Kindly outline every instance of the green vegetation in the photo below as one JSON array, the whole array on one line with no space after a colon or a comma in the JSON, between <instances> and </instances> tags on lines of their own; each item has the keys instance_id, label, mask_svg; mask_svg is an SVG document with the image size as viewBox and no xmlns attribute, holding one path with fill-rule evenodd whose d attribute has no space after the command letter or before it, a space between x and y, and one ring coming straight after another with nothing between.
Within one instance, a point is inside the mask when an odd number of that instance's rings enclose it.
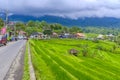
<instances>
[{"instance_id":1,"label":"green vegetation","mask_svg":"<svg viewBox=\"0 0 120 80\"><path fill-rule=\"evenodd\" d=\"M22 80L30 80L29 68L28 59L28 42L26 46L26 51L24 59L24 69L23 76Z\"/></svg>"},{"instance_id":2,"label":"green vegetation","mask_svg":"<svg viewBox=\"0 0 120 80\"><path fill-rule=\"evenodd\" d=\"M32 56L32 62L34 67L37 80L119 80L120 78L120 58L120 47L116 43L107 41L101 41L97 42L85 40L69 39L53 39L49 40L31 40L30 43L31 50ZM71 55L69 52L70 49L75 49L79 51L78 56Z\"/></svg>"},{"instance_id":3,"label":"green vegetation","mask_svg":"<svg viewBox=\"0 0 120 80\"><path fill-rule=\"evenodd\" d=\"M90 26L92 27L81 27L83 31L83 32L87 33L98 34L105 34L103 35L109 34L120 35L120 28L116 28L104 27L96 27Z\"/></svg>"},{"instance_id":4,"label":"green vegetation","mask_svg":"<svg viewBox=\"0 0 120 80\"><path fill-rule=\"evenodd\" d=\"M38 22L40 21L30 21L26 23L18 22L15 24L16 28L16 31L20 31L21 30L27 32L27 36L30 36L32 33L37 32L43 32L45 34L51 35L53 31L54 32L55 32L59 34L66 32L72 32L70 33L78 32L82 32L82 30L78 27L71 27L71 28L63 26L63 25L57 23L53 24L50 24L44 21Z\"/></svg>"},{"instance_id":5,"label":"green vegetation","mask_svg":"<svg viewBox=\"0 0 120 80\"><path fill-rule=\"evenodd\" d=\"M85 35L89 38L95 38L100 34L90 33L85 33Z\"/></svg>"},{"instance_id":6,"label":"green vegetation","mask_svg":"<svg viewBox=\"0 0 120 80\"><path fill-rule=\"evenodd\" d=\"M4 26L4 22L0 17L0 29Z\"/></svg>"}]
</instances>

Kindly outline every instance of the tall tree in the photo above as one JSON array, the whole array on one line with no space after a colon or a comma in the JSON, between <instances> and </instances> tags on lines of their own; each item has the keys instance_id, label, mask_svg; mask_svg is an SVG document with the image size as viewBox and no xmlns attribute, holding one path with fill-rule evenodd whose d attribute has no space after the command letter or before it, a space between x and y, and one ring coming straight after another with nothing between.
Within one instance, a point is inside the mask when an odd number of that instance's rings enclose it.
<instances>
[{"instance_id":1,"label":"tall tree","mask_svg":"<svg viewBox=\"0 0 120 80\"><path fill-rule=\"evenodd\" d=\"M83 31L78 27L74 27L76 26L72 27L68 30L72 33L81 32Z\"/></svg>"},{"instance_id":2,"label":"tall tree","mask_svg":"<svg viewBox=\"0 0 120 80\"><path fill-rule=\"evenodd\" d=\"M117 38L117 42L120 46L120 34Z\"/></svg>"},{"instance_id":3,"label":"tall tree","mask_svg":"<svg viewBox=\"0 0 120 80\"><path fill-rule=\"evenodd\" d=\"M45 30L42 32L46 35L52 35L52 31L50 30Z\"/></svg>"},{"instance_id":4,"label":"tall tree","mask_svg":"<svg viewBox=\"0 0 120 80\"><path fill-rule=\"evenodd\" d=\"M34 21L30 20L27 24L28 27L35 27L36 26Z\"/></svg>"},{"instance_id":5,"label":"tall tree","mask_svg":"<svg viewBox=\"0 0 120 80\"><path fill-rule=\"evenodd\" d=\"M15 27L16 25L16 30L18 31L22 30L25 31L25 24L21 22L20 22L16 23Z\"/></svg>"}]
</instances>

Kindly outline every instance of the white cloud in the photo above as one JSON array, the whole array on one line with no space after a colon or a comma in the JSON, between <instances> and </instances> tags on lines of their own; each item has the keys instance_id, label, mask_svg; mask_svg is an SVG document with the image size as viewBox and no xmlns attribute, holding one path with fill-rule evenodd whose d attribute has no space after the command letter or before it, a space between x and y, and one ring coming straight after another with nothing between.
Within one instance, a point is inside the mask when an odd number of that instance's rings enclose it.
<instances>
[{"instance_id":1,"label":"white cloud","mask_svg":"<svg viewBox=\"0 0 120 80\"><path fill-rule=\"evenodd\" d=\"M0 8L4 9L8 9L10 12L19 14L32 15L36 16L47 15L52 15L66 17L73 18L75 19L81 17L113 17L120 18L120 0L0 0Z\"/></svg>"}]
</instances>

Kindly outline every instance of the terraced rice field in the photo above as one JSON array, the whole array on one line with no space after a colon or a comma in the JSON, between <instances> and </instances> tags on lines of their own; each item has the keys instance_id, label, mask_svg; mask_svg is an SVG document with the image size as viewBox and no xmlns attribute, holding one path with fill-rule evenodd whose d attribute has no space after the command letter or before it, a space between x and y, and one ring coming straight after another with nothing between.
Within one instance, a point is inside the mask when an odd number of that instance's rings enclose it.
<instances>
[{"instance_id":1,"label":"terraced rice field","mask_svg":"<svg viewBox=\"0 0 120 80\"><path fill-rule=\"evenodd\" d=\"M97 43L96 43L92 41L82 40L64 39L53 39L51 40L30 40L30 45L32 57L32 61L35 71L35 73L37 80L120 80L120 53L119 55L120 50L119 46L112 42L105 41L101 41ZM69 52L70 49L75 49L79 51L78 56L71 55ZM86 56L83 56L84 49L87 52Z\"/></svg>"}]
</instances>

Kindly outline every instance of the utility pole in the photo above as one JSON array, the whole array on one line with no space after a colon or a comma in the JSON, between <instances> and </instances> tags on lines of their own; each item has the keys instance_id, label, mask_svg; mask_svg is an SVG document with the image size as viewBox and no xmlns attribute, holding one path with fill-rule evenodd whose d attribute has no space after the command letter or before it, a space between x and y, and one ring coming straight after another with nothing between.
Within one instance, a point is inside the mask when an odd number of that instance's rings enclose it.
<instances>
[{"instance_id":1,"label":"utility pole","mask_svg":"<svg viewBox=\"0 0 120 80\"><path fill-rule=\"evenodd\" d=\"M9 36L9 32L7 32L8 24L8 10L6 8L5 13L5 17L6 15L5 22L5 26L4 26L6 29L6 38L10 37Z\"/></svg>"},{"instance_id":2,"label":"utility pole","mask_svg":"<svg viewBox=\"0 0 120 80\"><path fill-rule=\"evenodd\" d=\"M7 30L8 24L7 26L8 22L8 10L5 10L6 19L5 22L5 26Z\"/></svg>"}]
</instances>

